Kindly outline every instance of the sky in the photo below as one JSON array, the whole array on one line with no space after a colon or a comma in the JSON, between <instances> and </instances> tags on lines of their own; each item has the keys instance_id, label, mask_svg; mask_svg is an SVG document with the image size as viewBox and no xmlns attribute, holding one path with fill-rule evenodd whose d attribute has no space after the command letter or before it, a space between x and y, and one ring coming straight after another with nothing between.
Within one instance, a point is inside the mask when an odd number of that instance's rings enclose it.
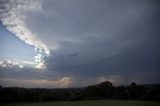
<instances>
[{"instance_id":1,"label":"sky","mask_svg":"<svg viewBox=\"0 0 160 106\"><path fill-rule=\"evenodd\" d=\"M120 0L122 1L112 0L0 0L0 85L5 86L11 86L33 88L51 88L82 87L102 82L107 80L113 83L114 85L129 84L134 81L139 84L151 84L160 83L160 29L160 2L155 0L141 0L137 1L133 0Z\"/></svg>"}]
</instances>

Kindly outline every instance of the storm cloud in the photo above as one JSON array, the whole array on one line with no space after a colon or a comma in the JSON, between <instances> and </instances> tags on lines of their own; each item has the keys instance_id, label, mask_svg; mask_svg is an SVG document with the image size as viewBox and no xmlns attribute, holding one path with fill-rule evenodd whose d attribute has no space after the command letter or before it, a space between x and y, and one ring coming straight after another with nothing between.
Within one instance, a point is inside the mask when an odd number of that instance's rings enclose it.
<instances>
[{"instance_id":1,"label":"storm cloud","mask_svg":"<svg viewBox=\"0 0 160 106\"><path fill-rule=\"evenodd\" d=\"M4 15L1 20L4 25L11 26L13 30L9 27L5 27L20 38L30 44L45 51L49 51L50 55L44 57L44 62L45 68L39 71L41 69L29 68L24 68L17 72L12 72L15 77L25 76L21 79L51 80L69 78L73 83L67 83L71 86L83 86L105 80L109 80L115 84L125 84L134 81L141 83L159 83L160 67L160 30L159 32L160 24L160 1L144 0L139 1L127 0L116 1L110 0L66 0L45 0L35 1L31 0L31 4L33 1L34 8L26 6L25 2L22 6L25 12L12 11L15 9L6 8L12 13L11 16L5 16L5 11L2 11ZM14 12L18 17L15 22L16 26L12 25L9 20L14 17ZM1 68L0 67L1 73L4 72L1 76L5 75L12 78L8 72ZM25 33L19 35L18 25L22 28ZM29 39L22 39L26 35ZM11 4L16 2L8 2ZM17 9L19 7L13 7ZM20 24L19 22L23 23L25 24Z\"/></svg>"}]
</instances>

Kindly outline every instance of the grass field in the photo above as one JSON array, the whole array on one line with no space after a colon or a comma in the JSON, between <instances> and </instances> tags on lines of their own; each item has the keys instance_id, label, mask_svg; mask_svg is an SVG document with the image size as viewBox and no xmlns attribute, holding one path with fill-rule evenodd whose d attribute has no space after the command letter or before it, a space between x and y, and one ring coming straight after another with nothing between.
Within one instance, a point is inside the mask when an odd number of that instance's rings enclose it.
<instances>
[{"instance_id":1,"label":"grass field","mask_svg":"<svg viewBox=\"0 0 160 106\"><path fill-rule=\"evenodd\" d=\"M0 104L0 106L160 106L160 102L155 102L139 101L131 101L115 100L97 100L93 101L93 100L91 101L83 101L67 102L48 102L32 103L16 103L4 104Z\"/></svg>"}]
</instances>

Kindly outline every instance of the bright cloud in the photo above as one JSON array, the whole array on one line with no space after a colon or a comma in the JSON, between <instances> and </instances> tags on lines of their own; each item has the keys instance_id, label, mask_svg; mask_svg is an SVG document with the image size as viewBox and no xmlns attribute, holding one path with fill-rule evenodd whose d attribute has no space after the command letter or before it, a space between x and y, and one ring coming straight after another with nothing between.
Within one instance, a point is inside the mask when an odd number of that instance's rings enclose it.
<instances>
[{"instance_id":1,"label":"bright cloud","mask_svg":"<svg viewBox=\"0 0 160 106\"><path fill-rule=\"evenodd\" d=\"M26 21L28 17L26 14L29 12L37 12L42 10L41 7L41 1L39 0L11 0L7 1L2 1L2 5L3 4L5 6L3 10L2 8L0 13L1 13L0 17L2 22L7 28L10 31L14 34L20 39L24 41L26 43L35 47L36 48L40 49L39 50L43 49L45 54L48 55L49 55L49 50L48 48L37 35L30 30L26 24L25 20ZM35 63L40 64L42 64L42 53L37 53L35 57ZM4 2L4 4L3 3Z\"/></svg>"},{"instance_id":2,"label":"bright cloud","mask_svg":"<svg viewBox=\"0 0 160 106\"><path fill-rule=\"evenodd\" d=\"M36 65L36 64L32 62L19 60L14 60L6 59L2 61L0 61L0 67L5 67L3 68L8 67L12 67L10 68L15 67L23 68L24 66L29 67L33 67L33 69Z\"/></svg>"}]
</instances>

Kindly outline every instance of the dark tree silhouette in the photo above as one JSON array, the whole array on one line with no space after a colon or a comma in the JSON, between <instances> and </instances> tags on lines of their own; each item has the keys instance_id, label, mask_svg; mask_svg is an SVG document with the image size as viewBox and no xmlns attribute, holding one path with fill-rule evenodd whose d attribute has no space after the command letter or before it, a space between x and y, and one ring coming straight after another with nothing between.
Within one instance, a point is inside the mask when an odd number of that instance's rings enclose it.
<instances>
[{"instance_id":1,"label":"dark tree silhouette","mask_svg":"<svg viewBox=\"0 0 160 106\"><path fill-rule=\"evenodd\" d=\"M48 89L32 88L28 88L8 87L4 87L0 86L0 102L33 102L48 101L71 100L71 101L89 99L125 99L127 100L128 98L132 100L149 100L160 101L160 84L154 85L137 85L137 84L133 82L130 86L113 86L111 82L106 81L99 84L93 85L83 88L71 88L65 89L67 88L55 89Z\"/></svg>"}]
</instances>

